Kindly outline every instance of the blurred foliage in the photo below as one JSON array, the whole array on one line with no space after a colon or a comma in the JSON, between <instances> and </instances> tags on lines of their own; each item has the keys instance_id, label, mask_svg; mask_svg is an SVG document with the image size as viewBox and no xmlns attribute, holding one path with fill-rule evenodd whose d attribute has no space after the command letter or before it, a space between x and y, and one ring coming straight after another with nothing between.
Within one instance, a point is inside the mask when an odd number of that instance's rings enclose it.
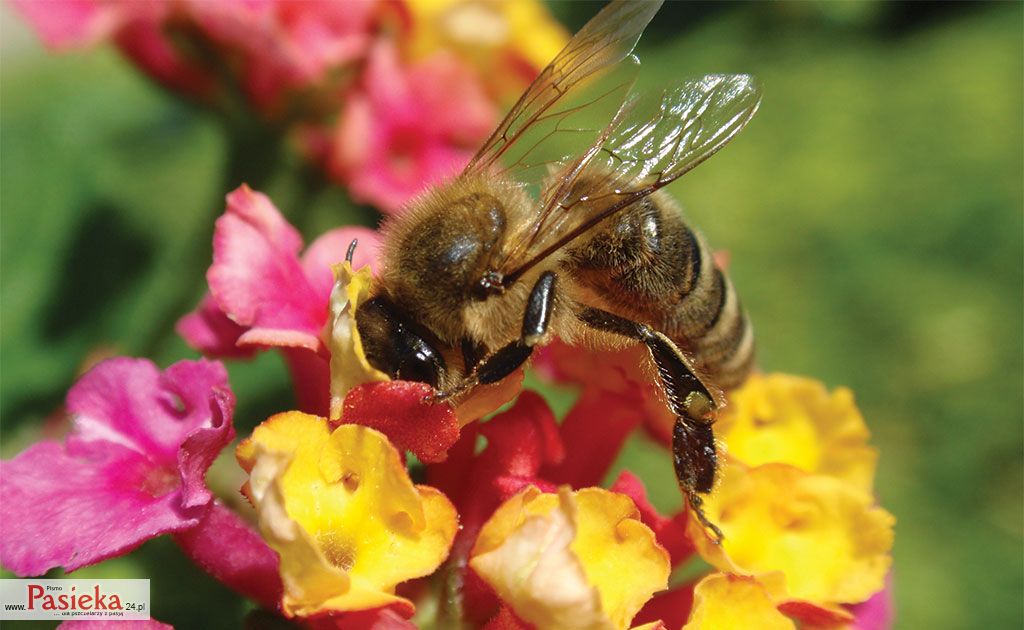
<instances>
[{"instance_id":1,"label":"blurred foliage","mask_svg":"<svg viewBox=\"0 0 1024 630\"><path fill-rule=\"evenodd\" d=\"M771 3L666 5L640 46L644 85L657 86L685 75L733 71L756 73L766 89L761 113L732 146L671 188L716 246L732 252L732 274L758 329L762 368L809 375L854 388L882 455L877 486L880 502L898 516L895 579L899 628L1021 628L1022 556L1022 233L1022 119L1022 12L1020 3L969 4ZM0 154L0 306L2 454L8 458L35 439L85 362L108 352L150 356L162 365L194 355L173 333L173 323L202 296L213 220L223 209L223 195L245 178L268 193L309 238L338 223L374 223L374 212L355 206L271 141L239 143L226 126L153 87L109 49L61 57L45 55L17 20L5 12ZM131 556L81 571L82 575L152 578L154 617L182 627L237 625L247 605L192 568L165 538L147 544ZM240 402L236 423L242 435L268 414L291 405L287 374L276 355L266 353L253 362L231 365L232 382ZM654 502L664 507L679 503L667 457L651 457L654 446L639 438L630 441L620 463L649 480ZM555 3L552 8L574 29L583 23L599 3Z\"/></svg>"}]
</instances>

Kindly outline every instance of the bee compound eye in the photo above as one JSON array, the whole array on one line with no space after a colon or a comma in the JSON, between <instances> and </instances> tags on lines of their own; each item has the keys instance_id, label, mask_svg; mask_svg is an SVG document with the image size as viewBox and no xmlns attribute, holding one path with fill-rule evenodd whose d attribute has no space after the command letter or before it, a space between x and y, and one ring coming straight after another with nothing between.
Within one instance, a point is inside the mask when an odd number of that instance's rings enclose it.
<instances>
[{"instance_id":1,"label":"bee compound eye","mask_svg":"<svg viewBox=\"0 0 1024 630\"><path fill-rule=\"evenodd\" d=\"M397 371L397 377L402 380L416 381L428 384L435 388L439 385L440 372L443 368L440 363L440 356L432 351L424 352L422 347L402 355Z\"/></svg>"}]
</instances>

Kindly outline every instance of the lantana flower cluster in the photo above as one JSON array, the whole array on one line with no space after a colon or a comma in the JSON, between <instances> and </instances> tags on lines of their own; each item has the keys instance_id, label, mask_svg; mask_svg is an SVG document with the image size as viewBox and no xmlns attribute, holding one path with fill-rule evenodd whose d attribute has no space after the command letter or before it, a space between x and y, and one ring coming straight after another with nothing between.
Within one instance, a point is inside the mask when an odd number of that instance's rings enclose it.
<instances>
[{"instance_id":1,"label":"lantana flower cluster","mask_svg":"<svg viewBox=\"0 0 1024 630\"><path fill-rule=\"evenodd\" d=\"M94 366L67 393L71 429L62 440L43 440L0 465L0 564L20 576L37 576L59 567L69 572L125 553L165 533L204 571L265 610L309 627L372 628L452 627L569 629L616 628L888 628L892 617L889 587L894 518L875 503L873 481L877 454L850 392L797 376L758 373L732 393L715 429L721 453L720 479L704 508L725 537L715 541L687 507L663 512L653 506L641 477L626 469L611 475L626 440L639 432L660 445L665 474L671 475L671 417L650 374L644 348L596 353L556 343L542 349L531 366L541 378L578 394L570 410L558 419L542 396L523 387L523 371L477 390L457 406L429 400L426 384L392 380L369 364L355 322L377 270L378 232L364 227L337 227L307 244L266 195L243 185L228 195L225 212L215 221L207 295L177 325L178 334L206 358L180 361L162 370L147 359L114 358ZM495 123L500 100L517 93L563 44L566 36L537 3L519 0L216 1L14 0L51 47L66 48L110 40L150 76L196 100L220 107L232 91L269 123L284 126L312 158L358 197L393 213L422 188L460 167ZM297 405L265 419L249 436L234 435L234 400L224 363L269 350L280 352L291 373ZM212 462L229 447L246 479L237 496L217 496L205 479Z\"/></svg>"},{"instance_id":2,"label":"lantana flower cluster","mask_svg":"<svg viewBox=\"0 0 1024 630\"><path fill-rule=\"evenodd\" d=\"M146 360L118 358L97 365L70 391L66 405L75 426L64 442L42 441L1 466L3 530L0 561L19 575L38 575L57 565L71 570L129 551L145 540L167 532L201 568L272 612L316 626L358 627L468 626L495 628L613 628L888 627L891 614L887 587L894 520L872 497L876 452L868 444L869 433L848 389L829 391L815 380L780 374L757 374L733 393L716 427L724 458L719 482L704 506L725 537L718 543L686 508L664 515L651 505L641 478L627 470L604 484L625 440L637 430L665 443L671 421L643 369L640 350L594 353L559 344L547 347L534 366L545 379L578 389L578 401L560 422L538 393L521 390L521 372L479 391L459 406L426 402L429 385L390 380L368 364L354 321L371 283L378 235L364 228L338 228L303 248L301 239L266 196L244 186L232 193L216 227L208 298L178 326L185 339L211 357L231 358L270 347L280 350L292 366L300 408L273 415L237 444L234 455L247 476L241 513L228 508L204 484L204 474L217 454L231 442L233 401L224 367L216 360L182 361L162 371ZM352 262L342 261L353 237L360 242ZM689 578L671 579L678 568Z\"/></svg>"},{"instance_id":3,"label":"lantana flower cluster","mask_svg":"<svg viewBox=\"0 0 1024 630\"><path fill-rule=\"evenodd\" d=\"M253 116L291 138L296 147L335 181L345 185L355 199L391 213L430 184L460 170L495 125L504 106L516 97L567 41L568 35L538 0L344 0L10 0L52 50L67 50L109 41L145 73L169 89L232 117Z\"/></svg>"}]
</instances>

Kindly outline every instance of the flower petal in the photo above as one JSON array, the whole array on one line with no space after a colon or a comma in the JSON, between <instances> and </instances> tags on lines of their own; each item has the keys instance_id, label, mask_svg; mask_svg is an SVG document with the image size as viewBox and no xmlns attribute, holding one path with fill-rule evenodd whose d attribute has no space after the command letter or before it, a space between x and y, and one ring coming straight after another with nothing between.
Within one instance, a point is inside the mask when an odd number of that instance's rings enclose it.
<instances>
[{"instance_id":1,"label":"flower petal","mask_svg":"<svg viewBox=\"0 0 1024 630\"><path fill-rule=\"evenodd\" d=\"M780 571L784 574L788 597L824 606L863 601L882 588L891 562L890 552L893 540L893 516L875 504L871 496L844 482L829 476L813 475L784 464L769 464L750 469L730 459L724 467L720 486L705 502L706 516L721 528L725 538L721 545L714 544L695 520L691 521L691 535L704 558L723 571L752 575Z\"/></svg>"},{"instance_id":2,"label":"flower petal","mask_svg":"<svg viewBox=\"0 0 1024 630\"><path fill-rule=\"evenodd\" d=\"M237 345L239 337L247 330L228 318L208 293L200 303L196 310L182 317L176 324L176 331L190 346L211 357L235 358L246 358L252 356L256 350L252 347L241 347Z\"/></svg>"},{"instance_id":3,"label":"flower petal","mask_svg":"<svg viewBox=\"0 0 1024 630\"><path fill-rule=\"evenodd\" d=\"M579 529L573 544L573 550L582 561L590 582L596 585L601 595L602 607L617 627L627 627L630 621L654 592L666 589L669 571L668 553L656 541L653 532L640 521L640 514L631 500L623 495L597 488L585 488L576 493L579 509Z\"/></svg>"},{"instance_id":4,"label":"flower petal","mask_svg":"<svg viewBox=\"0 0 1024 630\"><path fill-rule=\"evenodd\" d=\"M348 261L333 267L335 282L329 298L329 320L327 344L331 355L330 366L330 419L340 419L346 395L355 387L364 383L388 381L390 376L373 367L367 359L356 322L356 313L361 304L369 298L372 276L370 267L362 267L356 272Z\"/></svg>"},{"instance_id":5,"label":"flower petal","mask_svg":"<svg viewBox=\"0 0 1024 630\"><path fill-rule=\"evenodd\" d=\"M428 467L428 477L433 484L443 489L458 505L466 527L480 526L505 498L517 493L522 487L505 496L499 496L495 489L512 480L528 480L535 485L546 483L537 476L543 465L560 461L565 455L565 449L560 440L554 415L544 399L534 391L523 391L511 408L482 424L471 424L462 430L462 437L455 447L454 458ZM488 444L481 452L474 454L477 442L481 434Z\"/></svg>"},{"instance_id":6,"label":"flower petal","mask_svg":"<svg viewBox=\"0 0 1024 630\"><path fill-rule=\"evenodd\" d=\"M355 425L342 425L333 432L320 460L321 475L330 483L339 483L350 489L355 482L356 488L346 509L353 516L336 522L333 518L321 524L323 531L338 531L338 527L329 525L338 522L347 534L360 542L360 553L356 556L351 571L362 578L374 583L393 585L410 578L429 574L444 560L455 534L456 516L453 506L442 493L428 486L413 486L395 449L380 432Z\"/></svg>"},{"instance_id":7,"label":"flower petal","mask_svg":"<svg viewBox=\"0 0 1024 630\"><path fill-rule=\"evenodd\" d=\"M210 575L237 592L256 601L265 608L272 610L277 608L280 602L283 589L278 569L279 560L277 555L239 515L219 503L215 503L196 527L173 535L174 539L188 557Z\"/></svg>"},{"instance_id":8,"label":"flower petal","mask_svg":"<svg viewBox=\"0 0 1024 630\"><path fill-rule=\"evenodd\" d=\"M73 454L86 449L91 442L113 442L142 454L173 461L185 437L198 427L211 425L211 392L216 389L227 390L227 372L220 363L208 361L182 361L170 367L162 374L149 360L120 357L102 362L87 373L70 389L67 398L68 411L74 416L75 431L67 439L68 450Z\"/></svg>"},{"instance_id":9,"label":"flower petal","mask_svg":"<svg viewBox=\"0 0 1024 630\"><path fill-rule=\"evenodd\" d=\"M493 412L515 399L522 389L524 370L520 368L497 383L481 385L477 385L469 396L455 407L455 412L460 426L464 426Z\"/></svg>"},{"instance_id":10,"label":"flower petal","mask_svg":"<svg viewBox=\"0 0 1024 630\"><path fill-rule=\"evenodd\" d=\"M277 113L285 104L282 97L329 82L328 70L340 68L362 56L370 41L375 5L367 0L351 0L341 4L325 0L305 0L301 2L254 2L231 0L212 2L201 0L189 0L179 3L196 24L195 28L229 55L234 67L240 67L241 80L251 101L265 112Z\"/></svg>"},{"instance_id":11,"label":"flower petal","mask_svg":"<svg viewBox=\"0 0 1024 630\"><path fill-rule=\"evenodd\" d=\"M414 0L407 2L415 26L407 44L413 57L423 57L439 50L453 50L480 72L491 93L507 99L518 96L539 71L562 49L568 40L568 34L542 3L536 0L518 0L514 2L474 3L455 0Z\"/></svg>"},{"instance_id":12,"label":"flower petal","mask_svg":"<svg viewBox=\"0 0 1024 630\"><path fill-rule=\"evenodd\" d=\"M117 7L147 8L150 14L128 22L115 33L114 40L120 50L148 75L168 89L202 102L208 102L217 96L218 83L221 79L217 72L202 60L178 47L163 27L163 15L170 6L168 2L118 2ZM115 3L105 2L106 7Z\"/></svg>"},{"instance_id":13,"label":"flower petal","mask_svg":"<svg viewBox=\"0 0 1024 630\"><path fill-rule=\"evenodd\" d=\"M530 630L531 626L519 618L506 606L501 606L497 613L483 626L483 630Z\"/></svg>"},{"instance_id":14,"label":"flower petal","mask_svg":"<svg viewBox=\"0 0 1024 630\"><path fill-rule=\"evenodd\" d=\"M690 514L684 509L671 518L661 515L648 500L642 481L628 470L624 470L610 488L612 492L624 494L632 499L640 513L642 522L653 530L658 541L670 554L672 566L676 566L692 555L695 549L686 532Z\"/></svg>"},{"instance_id":15,"label":"flower petal","mask_svg":"<svg viewBox=\"0 0 1024 630\"><path fill-rule=\"evenodd\" d=\"M490 584L519 617L542 628L627 628L631 620L655 591L665 588L669 572L667 553L655 542L653 532L639 521L637 509L627 497L596 488L583 489L574 494L565 489L557 495L540 493L536 488L529 488L502 505L482 529L471 554L470 566Z\"/></svg>"},{"instance_id":16,"label":"flower petal","mask_svg":"<svg viewBox=\"0 0 1024 630\"><path fill-rule=\"evenodd\" d=\"M259 513L261 532L281 556L281 572L285 590L283 608L288 614L303 616L332 611L366 610L383 606L398 606L411 615L413 604L393 593L397 583L430 573L446 558L456 530L457 516L450 502L435 489L411 484L398 453L381 433L358 425L344 424L331 433L326 419L295 412L273 416L257 428L237 449L238 460L251 475L247 491Z\"/></svg>"},{"instance_id":17,"label":"flower petal","mask_svg":"<svg viewBox=\"0 0 1024 630\"><path fill-rule=\"evenodd\" d=\"M466 561L480 529L503 501L519 492L527 485L534 485L553 492L557 489L537 476L542 466L559 460L565 456L554 415L543 398L533 391L523 391L512 407L483 423L473 423L462 429L462 437L450 451L447 461L427 466L428 480L446 493L459 508L461 529L453 549L451 580L461 584L464 617L473 622L484 623L497 613L498 603L492 590L474 573L466 568ZM477 447L481 439L486 439L486 446L477 454Z\"/></svg>"},{"instance_id":18,"label":"flower petal","mask_svg":"<svg viewBox=\"0 0 1024 630\"><path fill-rule=\"evenodd\" d=\"M321 354L301 347L280 349L290 374L296 401L299 410L321 416L327 415L330 405L330 371L328 359Z\"/></svg>"},{"instance_id":19,"label":"flower petal","mask_svg":"<svg viewBox=\"0 0 1024 630\"><path fill-rule=\"evenodd\" d=\"M796 630L796 625L776 609L767 589L754 578L717 573L704 578L696 587L694 593L694 606L689 622L684 626L684 630L741 630L749 628L768 630Z\"/></svg>"},{"instance_id":20,"label":"flower petal","mask_svg":"<svg viewBox=\"0 0 1024 630\"><path fill-rule=\"evenodd\" d=\"M399 607L385 607L367 610L339 613L319 614L313 617L303 619L303 627L314 630L418 630L418 626L402 615L409 612Z\"/></svg>"},{"instance_id":21,"label":"flower petal","mask_svg":"<svg viewBox=\"0 0 1024 630\"><path fill-rule=\"evenodd\" d=\"M259 514L259 528L268 544L277 551L280 557L280 573L284 588L281 606L285 614L302 616L320 611L324 608L323 603L335 595L350 590L351 582L345 571L331 564L324 556L310 535L287 511L283 480L289 471L292 457L289 453L268 450L263 444L254 444L253 449L254 460L250 470L249 495Z\"/></svg>"},{"instance_id":22,"label":"flower petal","mask_svg":"<svg viewBox=\"0 0 1024 630\"><path fill-rule=\"evenodd\" d=\"M30 22L46 45L51 48L68 48L90 45L109 35L122 25L132 20L147 17L154 19L162 10L158 3L145 3L153 6L132 6L136 3L109 3L96 0L51 0L45 3L31 0L15 0L10 4Z\"/></svg>"},{"instance_id":23,"label":"flower petal","mask_svg":"<svg viewBox=\"0 0 1024 630\"><path fill-rule=\"evenodd\" d=\"M450 405L446 403L423 403L424 399L433 393L433 388L427 384L408 381L388 381L362 384L351 390L345 398L341 421L347 424L352 423L373 428L385 434L399 449L412 451L422 462L429 463L443 461L449 448L453 447L459 436L459 422Z\"/></svg>"},{"instance_id":24,"label":"flower petal","mask_svg":"<svg viewBox=\"0 0 1024 630\"><path fill-rule=\"evenodd\" d=\"M334 267L344 263L348 248L353 240L358 241L349 269L366 269L372 274L378 258L378 253L381 243L381 237L375 230L364 227L353 226L334 229L323 234L313 241L302 255L301 264L305 275L316 294L322 296L329 296L335 283Z\"/></svg>"},{"instance_id":25,"label":"flower petal","mask_svg":"<svg viewBox=\"0 0 1024 630\"><path fill-rule=\"evenodd\" d=\"M894 609L892 587L892 573L887 578L885 588L873 595L866 601L849 608L855 619L853 625L853 630L888 630L892 625L894 617Z\"/></svg>"},{"instance_id":26,"label":"flower petal","mask_svg":"<svg viewBox=\"0 0 1024 630\"><path fill-rule=\"evenodd\" d=\"M180 493L163 491L176 485L177 472L171 467L156 468L142 455L116 444L94 449L88 459L73 456L59 443L48 441L33 445L11 460L0 463L0 563L20 576L41 575L51 568L62 565L68 572L125 553L153 536L194 526L202 512L182 512ZM147 486L156 489L147 493Z\"/></svg>"},{"instance_id":27,"label":"flower petal","mask_svg":"<svg viewBox=\"0 0 1024 630\"><path fill-rule=\"evenodd\" d=\"M681 628L686 622L692 610L695 584L688 583L657 594L647 602L634 619L634 623L661 621L667 628Z\"/></svg>"},{"instance_id":28,"label":"flower petal","mask_svg":"<svg viewBox=\"0 0 1024 630\"><path fill-rule=\"evenodd\" d=\"M849 481L866 492L871 491L878 452L868 445L869 432L849 390L841 387L830 394L817 380L782 374L753 375L741 388L730 394L729 403L716 424L716 433L726 444L730 455L751 466L772 462L789 464L810 472L818 472Z\"/></svg>"},{"instance_id":29,"label":"flower petal","mask_svg":"<svg viewBox=\"0 0 1024 630\"><path fill-rule=\"evenodd\" d=\"M337 126L335 145L328 168L337 177L347 182L354 197L375 204L386 212L394 212L427 187L457 173L469 160L476 145L486 137L496 120L496 108L482 88L479 76L455 57L442 53L404 67L396 47L389 42L380 41L372 47L361 85L351 93Z\"/></svg>"},{"instance_id":30,"label":"flower petal","mask_svg":"<svg viewBox=\"0 0 1024 630\"><path fill-rule=\"evenodd\" d=\"M0 510L3 533L0 543L0 561L20 575L37 575L62 564L68 571L126 552L150 537L195 526L213 498L203 481L207 467L234 435L231 420L234 402L226 381L226 372L220 363L181 361L161 374L150 361L119 358L102 362L81 378L68 394L67 407L74 417L74 428L64 446L50 441L37 444L0 466Z\"/></svg>"},{"instance_id":31,"label":"flower petal","mask_svg":"<svg viewBox=\"0 0 1024 630\"><path fill-rule=\"evenodd\" d=\"M568 495L542 494L536 488L529 488L502 505L483 529L472 552L470 565L522 619L542 630L550 628L610 628L614 627L601 610L600 594L594 586L588 583L582 564L571 549L576 533L576 505Z\"/></svg>"},{"instance_id":32,"label":"flower petal","mask_svg":"<svg viewBox=\"0 0 1024 630\"><path fill-rule=\"evenodd\" d=\"M317 295L302 269L298 256L302 243L301 237L285 220L267 197L243 185L228 195L226 212L217 220L214 238L214 261L207 274L211 293L222 311L238 324L250 329L239 338L239 344L298 346L315 350L320 346L319 335L327 317L327 295Z\"/></svg>"},{"instance_id":33,"label":"flower petal","mask_svg":"<svg viewBox=\"0 0 1024 630\"><path fill-rule=\"evenodd\" d=\"M578 487L599 484L621 449L626 439L633 430L643 422L641 403L634 391L623 393L614 393L595 386L588 386L560 425L561 441L566 444L573 444L574 448L568 451L563 461L544 470L544 477L558 483L563 483Z\"/></svg>"},{"instance_id":34,"label":"flower petal","mask_svg":"<svg viewBox=\"0 0 1024 630\"><path fill-rule=\"evenodd\" d=\"M235 433L231 423L235 401L230 391L225 389L213 389L210 394L212 400L210 405L211 415L208 426L200 426L191 431L182 442L177 455L178 467L182 485L181 489L182 507L186 509L208 505L214 498L204 481L206 473L223 448L234 438Z\"/></svg>"}]
</instances>

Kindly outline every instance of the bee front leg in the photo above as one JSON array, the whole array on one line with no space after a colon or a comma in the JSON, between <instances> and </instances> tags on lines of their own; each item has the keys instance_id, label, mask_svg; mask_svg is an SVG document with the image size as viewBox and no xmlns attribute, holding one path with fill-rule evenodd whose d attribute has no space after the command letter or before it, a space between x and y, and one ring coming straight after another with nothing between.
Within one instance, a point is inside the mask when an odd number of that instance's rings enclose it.
<instances>
[{"instance_id":1,"label":"bee front leg","mask_svg":"<svg viewBox=\"0 0 1024 630\"><path fill-rule=\"evenodd\" d=\"M548 329L555 297L555 272L547 271L540 276L531 291L524 315L520 337L481 360L463 380L449 390L437 392L431 400L445 400L459 395L478 385L495 383L507 377L524 364L532 353L534 347L542 340Z\"/></svg>"},{"instance_id":2,"label":"bee front leg","mask_svg":"<svg viewBox=\"0 0 1024 630\"><path fill-rule=\"evenodd\" d=\"M702 508L703 500L698 493L708 493L713 487L718 459L712 427L717 410L714 398L708 389L694 373L687 358L671 339L647 325L629 320L599 309L587 307L578 314L579 319L591 328L631 338L646 344L657 369L668 405L676 417L673 429L673 455L675 471L681 488L699 521L721 541L722 535L720 529L706 518Z\"/></svg>"}]
</instances>

